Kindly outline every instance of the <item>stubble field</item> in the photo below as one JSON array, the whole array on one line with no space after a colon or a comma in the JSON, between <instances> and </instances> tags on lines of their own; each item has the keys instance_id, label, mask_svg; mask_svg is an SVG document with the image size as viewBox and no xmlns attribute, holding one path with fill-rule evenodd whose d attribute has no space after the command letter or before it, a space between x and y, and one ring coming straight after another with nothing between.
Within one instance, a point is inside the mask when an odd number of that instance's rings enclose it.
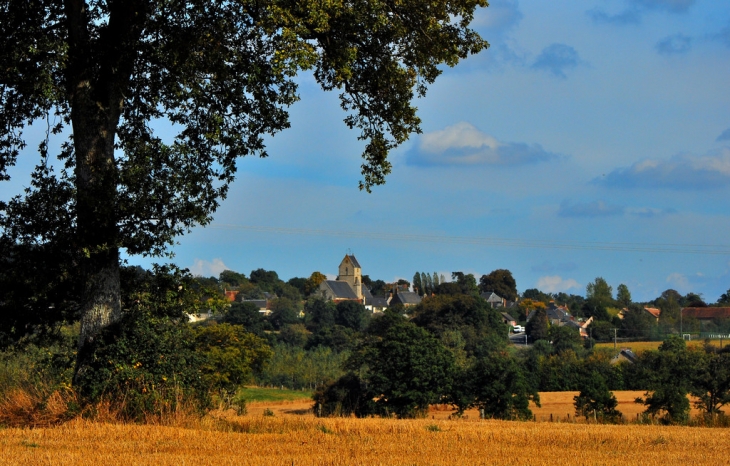
<instances>
[{"instance_id":1,"label":"stubble field","mask_svg":"<svg viewBox=\"0 0 730 466\"><path fill-rule=\"evenodd\" d=\"M478 420L475 412L464 419L448 420L449 411L434 409L427 419L411 420L339 418L319 419L306 412L309 404L300 402L251 404L248 415L239 417L224 413L201 420L179 419L169 426L113 424L76 420L54 428L0 430L0 463L9 465L46 464L182 465L421 465L526 464L530 465L643 464L647 465L728 464L730 456L730 430L716 428L672 427L649 425L602 425L568 422L557 413L571 413L571 421L575 420L568 406L572 400L573 393L551 394L543 393L546 406L536 412L537 416L553 413L555 422L513 422ZM636 392L617 392L619 400L635 396ZM274 416L263 416L265 409L270 409Z\"/></svg>"}]
</instances>

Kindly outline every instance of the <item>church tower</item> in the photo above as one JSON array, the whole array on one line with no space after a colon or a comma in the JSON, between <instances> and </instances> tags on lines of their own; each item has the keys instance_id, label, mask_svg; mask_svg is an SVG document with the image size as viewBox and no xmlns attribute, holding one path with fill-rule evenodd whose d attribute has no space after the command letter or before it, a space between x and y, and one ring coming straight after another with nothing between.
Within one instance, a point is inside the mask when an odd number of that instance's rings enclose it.
<instances>
[{"instance_id":1,"label":"church tower","mask_svg":"<svg viewBox=\"0 0 730 466\"><path fill-rule=\"evenodd\" d=\"M362 285L362 280L361 267L354 255L348 253L344 258L339 266L339 274L336 281L343 281L348 283L359 299L363 300Z\"/></svg>"}]
</instances>

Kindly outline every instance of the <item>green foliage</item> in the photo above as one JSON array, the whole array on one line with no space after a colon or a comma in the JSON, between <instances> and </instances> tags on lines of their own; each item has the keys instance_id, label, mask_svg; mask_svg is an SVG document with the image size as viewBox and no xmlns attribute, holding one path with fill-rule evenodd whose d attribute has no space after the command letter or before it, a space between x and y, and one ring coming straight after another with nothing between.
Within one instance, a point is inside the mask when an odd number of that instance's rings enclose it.
<instances>
[{"instance_id":1,"label":"green foliage","mask_svg":"<svg viewBox=\"0 0 730 466\"><path fill-rule=\"evenodd\" d=\"M277 345L273 350L273 355L266 365L256 376L257 385L265 386L272 385L277 387L282 386L294 389L308 388L312 389L317 386L336 380L344 373L343 367L349 353L339 353L328 347L319 346L308 350L298 347L282 345Z\"/></svg>"},{"instance_id":2,"label":"green foliage","mask_svg":"<svg viewBox=\"0 0 730 466\"><path fill-rule=\"evenodd\" d=\"M593 418L601 422L609 422L613 423L617 422L621 419L622 415L617 409L618 403L614 395L609 390L603 377L598 372L592 372L585 375L582 380L580 394L574 397L574 403L576 411L576 416L584 416L587 420Z\"/></svg>"},{"instance_id":3,"label":"green foliage","mask_svg":"<svg viewBox=\"0 0 730 466\"><path fill-rule=\"evenodd\" d=\"M169 412L176 409L181 402L193 402L203 409L208 404L208 387L203 381L201 368L206 358L196 350L195 335L184 319L171 317L155 309L140 307L127 311L120 321L104 329L91 345L85 345L83 358L85 364L75 377L76 386L85 400L92 403L105 399L112 401L121 410L121 414L132 420L142 420L149 414Z\"/></svg>"},{"instance_id":4,"label":"green foliage","mask_svg":"<svg viewBox=\"0 0 730 466\"><path fill-rule=\"evenodd\" d=\"M477 296L479 295L479 290L477 284L476 279L473 274L465 274L459 271L460 272L452 272L452 282L455 282L458 286L462 294Z\"/></svg>"},{"instance_id":5,"label":"green foliage","mask_svg":"<svg viewBox=\"0 0 730 466\"><path fill-rule=\"evenodd\" d=\"M529 402L533 401L540 407L539 395L533 386L529 384L516 360L506 353L498 351L491 351L476 358L473 365L465 371L458 378L453 385L451 398L460 413L469 408L475 407L483 411L486 418L527 420L532 419L532 413L529 407Z\"/></svg>"},{"instance_id":6,"label":"green foliage","mask_svg":"<svg viewBox=\"0 0 730 466\"><path fill-rule=\"evenodd\" d=\"M336 310L335 323L344 327L349 328L355 331L363 331L368 325L371 313L360 303L355 301L341 301L336 306Z\"/></svg>"},{"instance_id":7,"label":"green foliage","mask_svg":"<svg viewBox=\"0 0 730 466\"><path fill-rule=\"evenodd\" d=\"M221 322L230 324L243 326L248 331L263 338L266 331L272 329L271 324L259 310L257 306L250 302L232 302L228 311L221 317Z\"/></svg>"},{"instance_id":8,"label":"green foliage","mask_svg":"<svg viewBox=\"0 0 730 466\"><path fill-rule=\"evenodd\" d=\"M344 375L333 383L322 387L312 396L315 403L314 409L315 415L319 417L340 416L348 416L355 415L359 417L365 416L375 411L375 407L373 399L373 392L365 388L365 384L360 379L357 375L349 373Z\"/></svg>"},{"instance_id":9,"label":"green foliage","mask_svg":"<svg viewBox=\"0 0 730 466\"><path fill-rule=\"evenodd\" d=\"M602 277L598 277L586 286L586 296L588 300L592 300L599 306L604 308L609 306L613 303L612 288Z\"/></svg>"},{"instance_id":10,"label":"green foliage","mask_svg":"<svg viewBox=\"0 0 730 466\"><path fill-rule=\"evenodd\" d=\"M547 313L544 307L538 307L531 319L527 323L526 328L526 332L533 342L534 341L545 340L549 338L548 329L549 331L549 325Z\"/></svg>"},{"instance_id":11,"label":"green foliage","mask_svg":"<svg viewBox=\"0 0 730 466\"><path fill-rule=\"evenodd\" d=\"M509 270L503 269L498 269L491 272L487 275L483 275L480 279L479 288L481 292L485 292L490 291L494 292L501 297L511 301L517 301L517 293L516 282Z\"/></svg>"},{"instance_id":12,"label":"green foliage","mask_svg":"<svg viewBox=\"0 0 730 466\"><path fill-rule=\"evenodd\" d=\"M624 317L620 324L620 336L632 338L649 338L656 328L656 319L642 308L643 306L636 304L630 304L628 311L624 313Z\"/></svg>"},{"instance_id":13,"label":"green foliage","mask_svg":"<svg viewBox=\"0 0 730 466\"><path fill-rule=\"evenodd\" d=\"M645 412L649 415L654 416L661 413L660 419L666 423L683 423L688 420L690 406L687 395L691 389L694 369L698 362L699 353L687 350L684 340L676 336L671 336L659 346L659 351L645 351L640 357L638 363L643 370L649 390L643 399L636 400L647 407Z\"/></svg>"},{"instance_id":14,"label":"green foliage","mask_svg":"<svg viewBox=\"0 0 730 466\"><path fill-rule=\"evenodd\" d=\"M617 293L616 300L619 305L626 308L632 303L632 299L631 294L628 288L625 284L620 284L617 288Z\"/></svg>"},{"instance_id":15,"label":"green foliage","mask_svg":"<svg viewBox=\"0 0 730 466\"><path fill-rule=\"evenodd\" d=\"M571 351L576 352L580 350L581 346L581 339L579 331L576 328L567 326L550 326L548 333L548 337L552 343L554 350L557 354L561 354L567 351Z\"/></svg>"},{"instance_id":16,"label":"green foliage","mask_svg":"<svg viewBox=\"0 0 730 466\"><path fill-rule=\"evenodd\" d=\"M724 413L721 409L725 404L730 403L730 353L725 352L720 354L713 352L706 352L700 359L695 368L692 378L690 393L695 399L695 406L700 409L709 416L713 416Z\"/></svg>"},{"instance_id":17,"label":"green foliage","mask_svg":"<svg viewBox=\"0 0 730 466\"><path fill-rule=\"evenodd\" d=\"M550 295L544 293L537 289L533 288L525 290L522 294L522 299L530 299L534 301L544 302L542 303L548 304L551 299L552 299Z\"/></svg>"},{"instance_id":18,"label":"green foliage","mask_svg":"<svg viewBox=\"0 0 730 466\"><path fill-rule=\"evenodd\" d=\"M352 373L360 374L367 386L369 391L377 395L375 406L379 414L392 413L401 418L420 416L426 412L430 404L438 402L448 391L454 363L452 354L435 338L428 332L410 322L390 320L381 338L374 337L366 341L358 351L352 355L347 364Z\"/></svg>"},{"instance_id":19,"label":"green foliage","mask_svg":"<svg viewBox=\"0 0 730 466\"><path fill-rule=\"evenodd\" d=\"M297 303L287 298L277 298L269 301L269 308L272 312L269 317L269 321L274 328L278 330L287 325L300 323L299 312L297 307Z\"/></svg>"},{"instance_id":20,"label":"green foliage","mask_svg":"<svg viewBox=\"0 0 730 466\"><path fill-rule=\"evenodd\" d=\"M301 347L305 347L309 339L310 333L303 324L299 323L297 324L289 324L281 328L277 338L279 342L285 345Z\"/></svg>"},{"instance_id":21,"label":"green foliage","mask_svg":"<svg viewBox=\"0 0 730 466\"><path fill-rule=\"evenodd\" d=\"M219 392L223 391L234 393L239 386L249 381L254 371L260 371L266 362L271 356L271 350L262 338L248 332L241 326L232 325L224 323L215 325L197 327L195 331L195 338L196 350L204 356L204 361L200 368L203 383L210 390Z\"/></svg>"},{"instance_id":22,"label":"green foliage","mask_svg":"<svg viewBox=\"0 0 730 466\"><path fill-rule=\"evenodd\" d=\"M502 321L498 311L494 310L483 300L477 297L462 294L454 295L438 295L424 299L421 303L409 310L413 323L428 330L440 338L445 332L452 331L460 332L465 342L465 348L468 353L473 352L478 344L485 338L496 336L504 345L507 328Z\"/></svg>"}]
</instances>

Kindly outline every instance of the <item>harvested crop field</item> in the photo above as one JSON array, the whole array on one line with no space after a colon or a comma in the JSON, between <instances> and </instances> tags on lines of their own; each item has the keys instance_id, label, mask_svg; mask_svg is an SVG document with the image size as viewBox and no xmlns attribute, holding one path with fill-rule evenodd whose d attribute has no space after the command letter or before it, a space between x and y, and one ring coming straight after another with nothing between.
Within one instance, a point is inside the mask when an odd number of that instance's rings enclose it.
<instances>
[{"instance_id":1,"label":"harvested crop field","mask_svg":"<svg viewBox=\"0 0 730 466\"><path fill-rule=\"evenodd\" d=\"M150 465L398 465L534 464L538 465L633 464L660 465L727 464L730 453L730 430L689 427L672 427L628 424L616 426L566 422L565 415L570 414L573 421L571 392L541 394L545 406L535 411L538 421L547 420L552 413L556 422L515 422L479 420L476 412L467 413L466 419L448 419L449 410L434 408L427 419L413 420L340 418L317 419L311 414L309 402L257 402L249 404L249 415L237 417L229 412L201 420L179 419L176 426L130 425L76 420L54 428L0 429L0 463L11 465L99 464ZM640 392L615 392L626 415L629 406L637 411L641 408L631 402Z\"/></svg>"},{"instance_id":2,"label":"harvested crop field","mask_svg":"<svg viewBox=\"0 0 730 466\"><path fill-rule=\"evenodd\" d=\"M411 465L532 464L538 465L633 464L655 465L726 464L730 452L730 431L722 429L625 425L618 426L559 423L460 420L319 419L309 416L249 416L232 420L225 431L211 429L203 425L197 428L110 424L73 421L57 428L27 429L7 429L0 431L0 452L3 464L14 465L98 464L149 465Z\"/></svg>"}]
</instances>

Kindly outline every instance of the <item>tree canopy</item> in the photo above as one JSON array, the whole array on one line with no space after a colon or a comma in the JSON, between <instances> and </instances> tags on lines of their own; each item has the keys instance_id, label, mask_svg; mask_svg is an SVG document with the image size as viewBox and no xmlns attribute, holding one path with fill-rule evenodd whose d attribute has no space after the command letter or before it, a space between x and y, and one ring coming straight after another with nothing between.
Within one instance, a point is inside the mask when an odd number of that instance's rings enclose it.
<instances>
[{"instance_id":1,"label":"tree canopy","mask_svg":"<svg viewBox=\"0 0 730 466\"><path fill-rule=\"evenodd\" d=\"M48 135L38 146L39 161L28 190L0 206L3 256L49 245L67 255L44 254L32 260L64 260L59 275L71 269L82 279L75 305L82 319L80 343L88 342L101 329L120 318L119 248L130 254L161 256L177 237L195 225L207 225L236 174L236 158L249 155L267 156L264 138L289 127L287 108L299 98L294 78L302 70L310 70L323 90L336 90L346 114L344 121L364 142L361 190L382 184L391 167L387 154L420 128L413 97L424 95L445 64L450 66L489 45L469 27L476 8L488 6L486 0L438 0L427 4L414 0L392 3L366 0L344 3L181 0L65 0L8 0L0 10L0 128L0 181L9 179L8 171L28 144L23 130L32 123L47 125ZM158 131L161 124L175 134L169 137ZM66 143L55 142L68 134ZM60 165L49 161L57 155Z\"/></svg>"}]
</instances>

